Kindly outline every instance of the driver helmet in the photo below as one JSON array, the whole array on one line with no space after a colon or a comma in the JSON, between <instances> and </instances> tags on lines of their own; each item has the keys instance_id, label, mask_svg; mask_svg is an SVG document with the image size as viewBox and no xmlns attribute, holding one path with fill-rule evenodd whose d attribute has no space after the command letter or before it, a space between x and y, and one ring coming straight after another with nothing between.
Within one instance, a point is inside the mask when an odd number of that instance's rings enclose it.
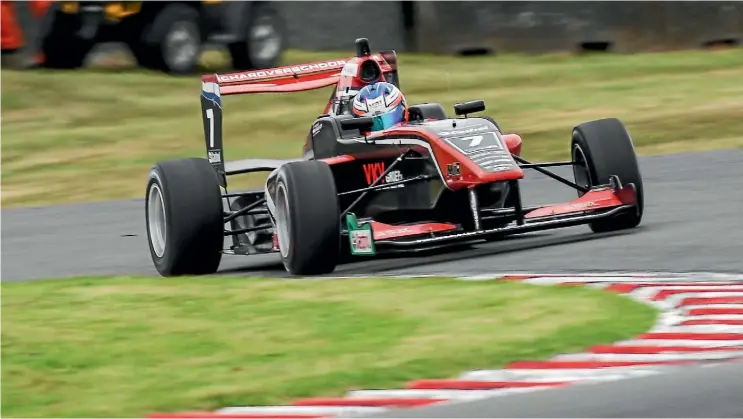
<instances>
[{"instance_id":1,"label":"driver helmet","mask_svg":"<svg viewBox=\"0 0 743 419\"><path fill-rule=\"evenodd\" d=\"M353 100L352 112L355 116L362 117L372 117L374 122L371 131L376 131L383 130L398 124L407 120L407 104L404 96L400 90L393 84L385 82L377 82L366 86L360 90Z\"/></svg>"}]
</instances>

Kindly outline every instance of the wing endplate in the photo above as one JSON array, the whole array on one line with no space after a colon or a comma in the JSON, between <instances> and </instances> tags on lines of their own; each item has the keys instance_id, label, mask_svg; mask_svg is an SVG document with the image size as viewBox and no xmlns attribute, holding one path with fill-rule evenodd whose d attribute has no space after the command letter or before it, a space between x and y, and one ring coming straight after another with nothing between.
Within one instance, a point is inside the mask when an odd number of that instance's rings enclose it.
<instances>
[{"instance_id":1,"label":"wing endplate","mask_svg":"<svg viewBox=\"0 0 743 419\"><path fill-rule=\"evenodd\" d=\"M224 163L222 133L222 105L220 89L216 82L210 81L202 81L201 102L202 116L204 131L204 137L209 163L213 166L219 177L220 186L226 188L226 175Z\"/></svg>"}]
</instances>

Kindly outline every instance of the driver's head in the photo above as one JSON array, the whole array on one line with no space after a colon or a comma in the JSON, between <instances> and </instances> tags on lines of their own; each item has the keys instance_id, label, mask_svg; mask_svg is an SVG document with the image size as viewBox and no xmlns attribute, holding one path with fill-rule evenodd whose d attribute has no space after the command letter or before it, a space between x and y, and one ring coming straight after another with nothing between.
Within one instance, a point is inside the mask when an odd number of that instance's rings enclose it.
<instances>
[{"instance_id":1,"label":"driver's head","mask_svg":"<svg viewBox=\"0 0 743 419\"><path fill-rule=\"evenodd\" d=\"M364 116L373 117L374 121L372 131L376 131L386 129L407 120L407 104L404 96L400 90L391 83L383 82L377 82L366 86L360 90L358 94L354 97L352 111L355 116Z\"/></svg>"}]
</instances>

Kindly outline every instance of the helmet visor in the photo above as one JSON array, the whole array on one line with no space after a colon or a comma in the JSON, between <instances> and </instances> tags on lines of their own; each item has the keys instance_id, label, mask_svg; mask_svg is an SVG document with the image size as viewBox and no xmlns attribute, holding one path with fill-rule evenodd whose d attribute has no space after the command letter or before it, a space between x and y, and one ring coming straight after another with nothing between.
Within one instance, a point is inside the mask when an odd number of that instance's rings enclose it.
<instances>
[{"instance_id":1,"label":"helmet visor","mask_svg":"<svg viewBox=\"0 0 743 419\"><path fill-rule=\"evenodd\" d=\"M384 130L402 122L404 117L404 108L401 104L391 111L384 114L378 115L373 116L373 125L371 130L374 131Z\"/></svg>"}]
</instances>

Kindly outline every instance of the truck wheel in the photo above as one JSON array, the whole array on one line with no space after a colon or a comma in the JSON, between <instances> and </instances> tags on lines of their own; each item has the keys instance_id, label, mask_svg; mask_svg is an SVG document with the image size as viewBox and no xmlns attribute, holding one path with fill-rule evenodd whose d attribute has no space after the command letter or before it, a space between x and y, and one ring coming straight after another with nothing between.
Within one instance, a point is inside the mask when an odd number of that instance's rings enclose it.
<instances>
[{"instance_id":1,"label":"truck wheel","mask_svg":"<svg viewBox=\"0 0 743 419\"><path fill-rule=\"evenodd\" d=\"M43 67L55 69L76 69L83 66L86 57L95 44L95 39L85 39L78 36L78 32L82 29L82 18L77 14L72 15L56 10L50 12L44 19L41 40L41 51L44 57Z\"/></svg>"},{"instance_id":2,"label":"truck wheel","mask_svg":"<svg viewBox=\"0 0 743 419\"><path fill-rule=\"evenodd\" d=\"M278 65L286 43L286 35L283 22L279 12L271 2L255 2L247 9L243 33L240 41L228 45L233 67L238 70L248 70L274 67Z\"/></svg>"},{"instance_id":3,"label":"truck wheel","mask_svg":"<svg viewBox=\"0 0 743 419\"><path fill-rule=\"evenodd\" d=\"M186 74L192 72L196 67L200 56L202 40L199 25L199 13L195 8L187 4L179 3L173 3L165 6L150 20L143 24L139 33L133 28L129 36L128 44L139 65L146 68L177 74Z\"/></svg>"},{"instance_id":4,"label":"truck wheel","mask_svg":"<svg viewBox=\"0 0 743 419\"><path fill-rule=\"evenodd\" d=\"M609 183L609 176L617 175L623 185L631 183L635 185L637 196L637 211L623 214L607 219L594 222L588 225L595 232L605 232L633 228L640 224L644 210L644 198L642 178L631 137L620 120L613 118L609 118L584 123L575 127L572 134L571 149L572 159L576 163L573 167L575 182L580 185L590 187Z\"/></svg>"},{"instance_id":5,"label":"truck wheel","mask_svg":"<svg viewBox=\"0 0 743 419\"><path fill-rule=\"evenodd\" d=\"M155 267L162 276L193 275L211 274L217 271L221 258L224 239L223 213L221 193L216 172L206 159L198 158L187 158L159 162L150 171L146 194L146 223L150 251Z\"/></svg>"},{"instance_id":6,"label":"truck wheel","mask_svg":"<svg viewBox=\"0 0 743 419\"><path fill-rule=\"evenodd\" d=\"M329 165L319 161L302 161L284 164L277 175L275 198L275 218L281 259L287 271L294 275L311 275L331 273L339 262L340 242L340 214L335 181Z\"/></svg>"}]
</instances>

